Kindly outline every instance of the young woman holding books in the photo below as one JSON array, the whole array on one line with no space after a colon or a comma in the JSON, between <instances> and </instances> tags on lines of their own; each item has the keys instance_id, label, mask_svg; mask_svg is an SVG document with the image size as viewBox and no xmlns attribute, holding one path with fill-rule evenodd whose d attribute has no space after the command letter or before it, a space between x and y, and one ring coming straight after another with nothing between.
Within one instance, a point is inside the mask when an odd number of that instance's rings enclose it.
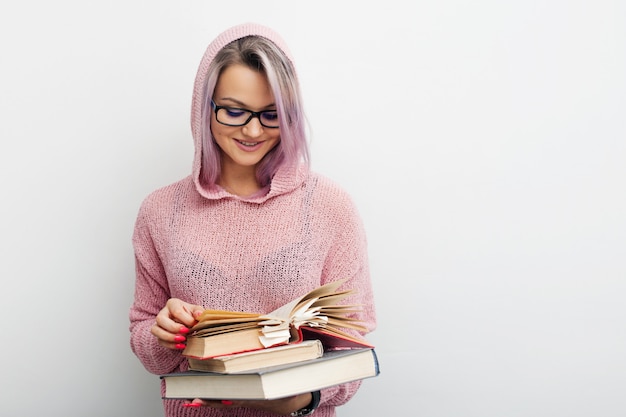
<instances>
[{"instance_id":1,"label":"young woman holding books","mask_svg":"<svg viewBox=\"0 0 626 417\"><path fill-rule=\"evenodd\" d=\"M301 95L292 57L282 38L270 28L255 24L243 24L224 31L208 47L200 63L193 90L191 122L195 150L191 175L148 194L139 210L133 237L136 262L135 298L129 313L132 350L148 371L157 374L186 371L189 365L182 353L189 330L204 309L267 313L321 285L346 278L345 288L356 290L345 302L362 305L362 311L354 314L370 332L375 328L375 313L367 256L366 238L359 214L349 195L330 180L309 170L309 155ZM279 415L307 415L313 409L318 417L335 417L335 408L352 399L361 382L352 382L279 400L258 401L204 400L163 400L167 417L206 416L269 417Z\"/></svg>"}]
</instances>

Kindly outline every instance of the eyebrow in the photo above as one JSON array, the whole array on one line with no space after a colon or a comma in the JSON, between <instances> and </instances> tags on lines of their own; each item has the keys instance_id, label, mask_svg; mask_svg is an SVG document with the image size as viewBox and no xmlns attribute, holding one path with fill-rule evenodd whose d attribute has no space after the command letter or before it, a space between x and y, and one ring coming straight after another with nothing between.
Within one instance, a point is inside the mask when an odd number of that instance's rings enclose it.
<instances>
[{"instance_id":1,"label":"eyebrow","mask_svg":"<svg viewBox=\"0 0 626 417\"><path fill-rule=\"evenodd\" d=\"M245 109L248 109L248 106L244 103L234 98L230 97L221 97L220 100L226 100L231 102L236 105L240 106ZM268 109L272 107L276 107L275 103L271 103L261 109Z\"/></svg>"}]
</instances>

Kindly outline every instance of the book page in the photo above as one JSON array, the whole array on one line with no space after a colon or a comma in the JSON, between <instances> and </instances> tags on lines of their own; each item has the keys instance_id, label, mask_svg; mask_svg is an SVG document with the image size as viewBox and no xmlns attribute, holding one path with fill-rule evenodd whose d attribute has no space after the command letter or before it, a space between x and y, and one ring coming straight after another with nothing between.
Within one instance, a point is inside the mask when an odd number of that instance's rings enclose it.
<instances>
[{"instance_id":1,"label":"book page","mask_svg":"<svg viewBox=\"0 0 626 417\"><path fill-rule=\"evenodd\" d=\"M366 328L358 324L359 320L345 315L360 311L361 306L352 304L348 305L342 305L338 303L354 291L346 290L336 292L346 279L331 282L316 288L303 296L297 298L269 313L264 315L254 313L217 310L205 310L199 318L199 322L192 328L192 336L205 337L257 327L260 328L260 343L266 347L293 342L299 340L299 335L297 331L300 327L323 328L330 328L333 334L337 327L342 327L365 332Z\"/></svg>"}]
</instances>

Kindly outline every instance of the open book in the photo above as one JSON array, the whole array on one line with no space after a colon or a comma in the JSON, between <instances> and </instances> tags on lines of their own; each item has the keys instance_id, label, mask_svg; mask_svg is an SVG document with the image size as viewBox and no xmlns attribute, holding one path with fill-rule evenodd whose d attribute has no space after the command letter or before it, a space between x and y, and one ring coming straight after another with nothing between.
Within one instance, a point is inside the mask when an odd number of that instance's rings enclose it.
<instances>
[{"instance_id":1,"label":"open book","mask_svg":"<svg viewBox=\"0 0 626 417\"><path fill-rule=\"evenodd\" d=\"M348 333L346 329L365 332L366 328L348 314L360 312L361 306L340 304L341 300L352 294L353 290L337 291L346 280L339 280L319 287L267 314L214 310L205 310L191 330L183 356L204 359L222 355L251 351L291 343L298 343L307 339L317 339L321 341L325 349L374 347L361 338Z\"/></svg>"}]
</instances>

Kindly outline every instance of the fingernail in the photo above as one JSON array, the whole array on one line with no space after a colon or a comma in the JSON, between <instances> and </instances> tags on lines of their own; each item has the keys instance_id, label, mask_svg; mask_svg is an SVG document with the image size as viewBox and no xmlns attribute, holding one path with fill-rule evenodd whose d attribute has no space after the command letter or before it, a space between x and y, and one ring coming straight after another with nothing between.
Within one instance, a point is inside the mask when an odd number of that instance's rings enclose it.
<instances>
[{"instance_id":1,"label":"fingernail","mask_svg":"<svg viewBox=\"0 0 626 417\"><path fill-rule=\"evenodd\" d=\"M224 405L232 405L233 403L232 401L228 400L221 400L221 403Z\"/></svg>"},{"instance_id":2,"label":"fingernail","mask_svg":"<svg viewBox=\"0 0 626 417\"><path fill-rule=\"evenodd\" d=\"M186 403L182 405L184 406L182 407L200 407L201 405L202 404L194 403Z\"/></svg>"},{"instance_id":3,"label":"fingernail","mask_svg":"<svg viewBox=\"0 0 626 417\"><path fill-rule=\"evenodd\" d=\"M186 345L182 343L177 343L175 346L176 349L185 349Z\"/></svg>"},{"instance_id":4,"label":"fingernail","mask_svg":"<svg viewBox=\"0 0 626 417\"><path fill-rule=\"evenodd\" d=\"M179 333L183 333L184 334L189 333L189 329L187 327L183 326L182 326L179 331Z\"/></svg>"},{"instance_id":5,"label":"fingernail","mask_svg":"<svg viewBox=\"0 0 626 417\"><path fill-rule=\"evenodd\" d=\"M174 341L177 342L182 342L186 340L185 336L180 335L176 335L174 338Z\"/></svg>"}]
</instances>

